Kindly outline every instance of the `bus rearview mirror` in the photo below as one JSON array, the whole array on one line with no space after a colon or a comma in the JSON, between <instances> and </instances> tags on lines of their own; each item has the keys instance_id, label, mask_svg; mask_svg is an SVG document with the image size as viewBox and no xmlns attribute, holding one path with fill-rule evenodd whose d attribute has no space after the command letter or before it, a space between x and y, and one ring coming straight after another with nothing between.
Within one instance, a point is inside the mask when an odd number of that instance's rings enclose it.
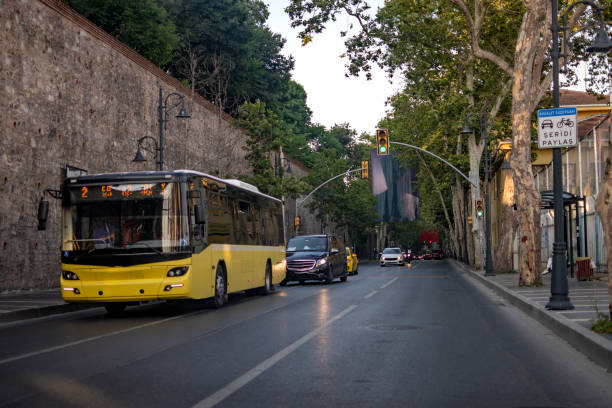
<instances>
[{"instance_id":1,"label":"bus rearview mirror","mask_svg":"<svg viewBox=\"0 0 612 408\"><path fill-rule=\"evenodd\" d=\"M194 207L195 223L198 224L203 224L207 221L205 220L206 210L205 205L201 204L199 204Z\"/></svg>"}]
</instances>

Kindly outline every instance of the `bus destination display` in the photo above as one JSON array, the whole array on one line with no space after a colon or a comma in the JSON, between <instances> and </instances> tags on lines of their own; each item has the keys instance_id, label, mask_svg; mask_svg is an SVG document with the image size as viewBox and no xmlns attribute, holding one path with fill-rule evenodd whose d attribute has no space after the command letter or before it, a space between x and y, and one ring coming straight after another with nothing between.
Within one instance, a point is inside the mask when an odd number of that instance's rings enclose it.
<instances>
[{"instance_id":1,"label":"bus destination display","mask_svg":"<svg viewBox=\"0 0 612 408\"><path fill-rule=\"evenodd\" d=\"M168 183L164 182L152 184L133 184L93 185L77 187L71 189L72 202L78 202L116 200L129 199L127 200L140 199L165 198L169 195Z\"/></svg>"}]
</instances>

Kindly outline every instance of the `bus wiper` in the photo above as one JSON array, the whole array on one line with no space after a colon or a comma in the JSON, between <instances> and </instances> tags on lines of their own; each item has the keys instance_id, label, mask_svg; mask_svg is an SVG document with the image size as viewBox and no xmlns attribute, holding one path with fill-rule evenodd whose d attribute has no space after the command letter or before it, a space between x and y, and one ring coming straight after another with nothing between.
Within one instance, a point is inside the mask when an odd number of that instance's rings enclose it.
<instances>
[{"instance_id":1,"label":"bus wiper","mask_svg":"<svg viewBox=\"0 0 612 408\"><path fill-rule=\"evenodd\" d=\"M145 242L136 242L132 244L130 244L130 248L131 247L138 245L143 245L150 249L154 251L161 256L166 257L167 257L167 254L163 253L154 247Z\"/></svg>"}]
</instances>

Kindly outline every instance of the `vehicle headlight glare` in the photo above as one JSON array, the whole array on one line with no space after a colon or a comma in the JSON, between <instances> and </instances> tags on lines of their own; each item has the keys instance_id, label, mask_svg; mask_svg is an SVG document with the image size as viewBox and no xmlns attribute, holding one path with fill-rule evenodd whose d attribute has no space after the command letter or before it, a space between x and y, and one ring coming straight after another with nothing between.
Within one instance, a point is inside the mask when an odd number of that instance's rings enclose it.
<instances>
[{"instance_id":1,"label":"vehicle headlight glare","mask_svg":"<svg viewBox=\"0 0 612 408\"><path fill-rule=\"evenodd\" d=\"M62 271L62 275L63 279L68 280L79 280L79 279L78 275L70 271Z\"/></svg>"},{"instance_id":2,"label":"vehicle headlight glare","mask_svg":"<svg viewBox=\"0 0 612 408\"><path fill-rule=\"evenodd\" d=\"M322 258L318 260L317 263L318 266L326 264L327 260L324 258Z\"/></svg>"},{"instance_id":3,"label":"vehicle headlight glare","mask_svg":"<svg viewBox=\"0 0 612 408\"><path fill-rule=\"evenodd\" d=\"M167 274L168 277L176 277L185 275L188 271L189 270L189 266L182 266L184 267L179 267L171 269Z\"/></svg>"}]
</instances>

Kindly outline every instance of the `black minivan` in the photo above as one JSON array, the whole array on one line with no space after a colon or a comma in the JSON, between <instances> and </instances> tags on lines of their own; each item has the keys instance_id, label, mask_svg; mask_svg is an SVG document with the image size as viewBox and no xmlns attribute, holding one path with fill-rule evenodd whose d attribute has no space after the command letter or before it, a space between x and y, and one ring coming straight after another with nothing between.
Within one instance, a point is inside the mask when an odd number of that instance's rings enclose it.
<instances>
[{"instance_id":1,"label":"black minivan","mask_svg":"<svg viewBox=\"0 0 612 408\"><path fill-rule=\"evenodd\" d=\"M330 283L338 276L343 283L347 280L348 273L346 261L345 246L342 239L333 235L325 234L313 235L295 236L288 241L286 251L286 258L287 264L286 279L280 284L284 286L287 282L294 281L303 282L309 280L315 280L324 281Z\"/></svg>"}]
</instances>

